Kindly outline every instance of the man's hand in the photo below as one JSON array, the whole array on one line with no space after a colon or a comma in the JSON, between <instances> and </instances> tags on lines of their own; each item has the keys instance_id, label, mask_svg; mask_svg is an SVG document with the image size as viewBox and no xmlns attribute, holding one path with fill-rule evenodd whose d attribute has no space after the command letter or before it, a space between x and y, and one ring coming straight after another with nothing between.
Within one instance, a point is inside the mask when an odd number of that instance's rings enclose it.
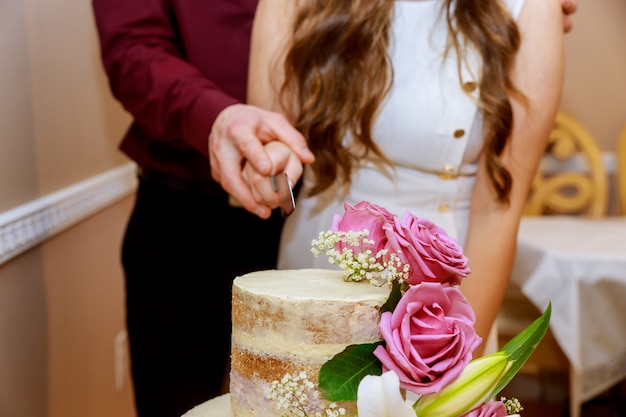
<instances>
[{"instance_id":1,"label":"man's hand","mask_svg":"<svg viewBox=\"0 0 626 417\"><path fill-rule=\"evenodd\" d=\"M575 13L577 9L577 0L561 0L561 5L563 12L563 23L565 34L572 30L573 25L570 16Z\"/></svg>"},{"instance_id":2,"label":"man's hand","mask_svg":"<svg viewBox=\"0 0 626 417\"><path fill-rule=\"evenodd\" d=\"M257 107L241 104L237 104L225 108L218 116L209 135L209 152L212 177L234 198L247 210L262 218L267 218L271 213L270 208L262 203L257 202L252 194L250 187L242 176L242 168L245 162L249 163L254 170L261 176L269 176L276 173L272 161L264 149L264 144L277 140L287 145L295 154L302 164L308 164L314 162L314 156L308 148L304 137L280 114L264 110Z\"/></svg>"}]
</instances>

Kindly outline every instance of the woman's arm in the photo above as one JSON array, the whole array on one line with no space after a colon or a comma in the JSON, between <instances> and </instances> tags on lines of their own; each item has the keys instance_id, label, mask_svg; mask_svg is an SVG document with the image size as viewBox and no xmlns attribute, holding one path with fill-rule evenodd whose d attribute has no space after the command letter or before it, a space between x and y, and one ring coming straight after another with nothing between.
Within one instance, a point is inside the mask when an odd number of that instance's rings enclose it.
<instances>
[{"instance_id":1,"label":"woman's arm","mask_svg":"<svg viewBox=\"0 0 626 417\"><path fill-rule=\"evenodd\" d=\"M277 111L281 110L279 103L278 92L284 78L283 56L292 32L292 25L298 5L298 0L259 0L253 24L248 79L248 103L270 110Z\"/></svg>"},{"instance_id":2,"label":"woman's arm","mask_svg":"<svg viewBox=\"0 0 626 417\"><path fill-rule=\"evenodd\" d=\"M463 282L462 289L475 310L477 322L477 332L485 341L494 322L501 304L515 257L518 226L522 212L534 175L545 149L558 107L562 86L564 67L562 12L559 3L540 0L526 0L518 21L522 42L516 58L512 79L528 100L525 104L511 96L514 116L514 124L511 138L502 155L502 161L511 174L513 179L509 205L499 204L486 171L484 162L481 158L472 197L469 229L465 252L470 261L471 275Z\"/></svg>"},{"instance_id":3,"label":"woman's arm","mask_svg":"<svg viewBox=\"0 0 626 417\"><path fill-rule=\"evenodd\" d=\"M209 144L212 175L237 200L247 209L262 218L267 218L270 214L270 209L276 206L276 195L271 189L268 176L285 170L295 182L300 176L302 171L302 163L313 163L314 157L308 148L304 137L294 129L281 113L267 110L277 109L275 91L270 86L270 74L281 71L283 66L273 62L273 56L278 54L289 35L291 28L291 18L289 14L295 10L294 4L295 0L260 0L256 10L251 43L251 58L248 69L249 81L248 105L238 105L224 110L217 119L210 136ZM280 142L287 146L267 145L272 142ZM260 190L253 188L260 186Z\"/></svg>"},{"instance_id":4,"label":"woman's arm","mask_svg":"<svg viewBox=\"0 0 626 417\"><path fill-rule=\"evenodd\" d=\"M252 31L251 47L248 80L248 94L247 99L249 104L278 113L284 114L279 98L279 90L284 78L282 59L292 32L292 25L298 5L298 0L260 0L258 4ZM263 146L272 163L271 175L285 171L294 185L298 181L303 171L302 163L288 147L276 142L268 142ZM242 175L249 187L253 197L258 202L272 208L277 207L278 201L276 193L272 190L270 182L267 177L259 173L256 169L246 162L242 170Z\"/></svg>"}]
</instances>

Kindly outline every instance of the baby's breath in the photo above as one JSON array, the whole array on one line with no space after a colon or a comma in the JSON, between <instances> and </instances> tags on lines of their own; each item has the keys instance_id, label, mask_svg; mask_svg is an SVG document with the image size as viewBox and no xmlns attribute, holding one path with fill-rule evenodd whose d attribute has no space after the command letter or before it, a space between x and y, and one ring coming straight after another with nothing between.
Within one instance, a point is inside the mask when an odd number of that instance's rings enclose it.
<instances>
[{"instance_id":1,"label":"baby's breath","mask_svg":"<svg viewBox=\"0 0 626 417\"><path fill-rule=\"evenodd\" d=\"M390 253L386 248L374 253L372 248L375 242L368 238L369 230L360 231L336 232L328 231L320 232L318 238L311 242L311 251L315 256L319 256L323 253L327 256L330 264L335 265L344 271L346 281L360 281L367 280L375 285L380 286L395 280L403 281L409 276L409 266L402 263L397 253ZM337 250L337 246L341 242L343 250Z\"/></svg>"},{"instance_id":2,"label":"baby's breath","mask_svg":"<svg viewBox=\"0 0 626 417\"><path fill-rule=\"evenodd\" d=\"M514 397L508 399L504 397L501 397L499 401L503 402L507 411L507 415L517 414L523 410L524 409L518 399Z\"/></svg>"},{"instance_id":3,"label":"baby's breath","mask_svg":"<svg viewBox=\"0 0 626 417\"><path fill-rule=\"evenodd\" d=\"M319 404L319 393L314 384L309 380L303 371L297 375L286 374L280 381L274 380L270 386L270 391L267 398L276 401L276 408L279 412L284 411L281 417L338 417L345 414L345 409L338 407L336 403L331 403L325 408L321 410L312 410L314 404Z\"/></svg>"}]
</instances>

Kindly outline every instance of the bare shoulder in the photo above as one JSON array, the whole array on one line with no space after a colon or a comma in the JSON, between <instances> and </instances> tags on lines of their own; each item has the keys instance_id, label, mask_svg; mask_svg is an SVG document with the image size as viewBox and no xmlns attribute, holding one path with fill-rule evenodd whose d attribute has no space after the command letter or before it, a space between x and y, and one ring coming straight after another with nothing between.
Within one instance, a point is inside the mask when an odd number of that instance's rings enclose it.
<instances>
[{"instance_id":1,"label":"bare shoulder","mask_svg":"<svg viewBox=\"0 0 626 417\"><path fill-rule=\"evenodd\" d=\"M252 30L250 56L248 75L248 102L267 109L279 110L277 98L277 89L283 78L281 62L289 40L296 11L298 6L294 0L259 0L257 7Z\"/></svg>"},{"instance_id":2,"label":"bare shoulder","mask_svg":"<svg viewBox=\"0 0 626 417\"><path fill-rule=\"evenodd\" d=\"M526 66L525 70L539 70L552 68L560 72L562 64L564 48L564 35L562 13L559 1L555 0L525 0L518 21L518 25L521 36L521 45L518 57L518 65Z\"/></svg>"},{"instance_id":3,"label":"bare shoulder","mask_svg":"<svg viewBox=\"0 0 626 417\"><path fill-rule=\"evenodd\" d=\"M535 141L540 152L545 146L545 140L553 123L554 114L558 108L564 76L564 36L562 13L559 0L525 0L518 21L521 38L521 44L514 65L512 76L514 82L527 99L526 104L513 102L517 127L524 126L522 130L517 129L514 138L522 138L522 142L528 144Z\"/></svg>"},{"instance_id":4,"label":"bare shoulder","mask_svg":"<svg viewBox=\"0 0 626 417\"><path fill-rule=\"evenodd\" d=\"M563 33L562 9L559 1L555 0L524 0L518 23L521 32L535 31L540 29Z\"/></svg>"}]
</instances>

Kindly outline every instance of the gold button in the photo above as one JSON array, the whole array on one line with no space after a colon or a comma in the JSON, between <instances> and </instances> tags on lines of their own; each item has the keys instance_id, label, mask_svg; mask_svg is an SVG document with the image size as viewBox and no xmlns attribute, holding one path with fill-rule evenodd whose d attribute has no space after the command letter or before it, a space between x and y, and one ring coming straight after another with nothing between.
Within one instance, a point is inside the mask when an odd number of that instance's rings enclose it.
<instances>
[{"instance_id":1,"label":"gold button","mask_svg":"<svg viewBox=\"0 0 626 417\"><path fill-rule=\"evenodd\" d=\"M472 81L468 82L465 82L463 85L463 89L466 93L470 93L475 91L477 87L477 83Z\"/></svg>"},{"instance_id":2,"label":"gold button","mask_svg":"<svg viewBox=\"0 0 626 417\"><path fill-rule=\"evenodd\" d=\"M439 174L439 175L442 180L449 180L453 178L454 176L454 167L448 164L447 164L442 167L442 168Z\"/></svg>"},{"instance_id":3,"label":"gold button","mask_svg":"<svg viewBox=\"0 0 626 417\"><path fill-rule=\"evenodd\" d=\"M450 205L448 204L441 204L438 209L439 212L448 212L450 209Z\"/></svg>"},{"instance_id":4,"label":"gold button","mask_svg":"<svg viewBox=\"0 0 626 417\"><path fill-rule=\"evenodd\" d=\"M454 131L454 138L458 139L463 137L465 134L465 133L464 129L458 129Z\"/></svg>"}]
</instances>

